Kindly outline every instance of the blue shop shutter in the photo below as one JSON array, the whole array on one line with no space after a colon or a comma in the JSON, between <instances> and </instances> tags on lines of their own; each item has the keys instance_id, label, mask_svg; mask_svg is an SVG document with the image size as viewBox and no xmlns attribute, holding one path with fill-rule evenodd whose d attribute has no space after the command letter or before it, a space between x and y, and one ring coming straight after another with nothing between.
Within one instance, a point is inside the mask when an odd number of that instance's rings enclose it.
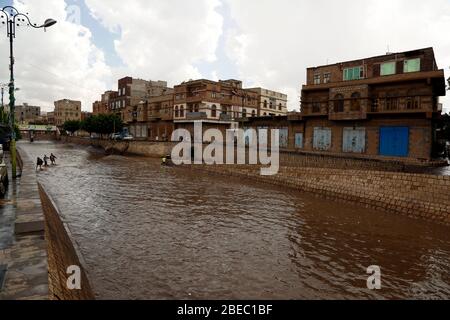
<instances>
[{"instance_id":1,"label":"blue shop shutter","mask_svg":"<svg viewBox=\"0 0 450 320\"><path fill-rule=\"evenodd\" d=\"M409 127L380 127L380 155L388 156L401 157L407 157L409 153Z\"/></svg>"},{"instance_id":2,"label":"blue shop shutter","mask_svg":"<svg viewBox=\"0 0 450 320\"><path fill-rule=\"evenodd\" d=\"M295 136L295 148L300 149L304 148L303 147L303 133L296 133Z\"/></svg>"}]
</instances>

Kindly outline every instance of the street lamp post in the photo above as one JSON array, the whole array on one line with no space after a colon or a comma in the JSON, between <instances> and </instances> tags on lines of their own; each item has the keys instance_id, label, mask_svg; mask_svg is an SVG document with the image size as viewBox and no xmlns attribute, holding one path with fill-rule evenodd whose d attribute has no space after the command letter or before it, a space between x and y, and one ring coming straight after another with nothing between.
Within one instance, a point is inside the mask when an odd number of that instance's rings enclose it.
<instances>
[{"instance_id":1,"label":"street lamp post","mask_svg":"<svg viewBox=\"0 0 450 320\"><path fill-rule=\"evenodd\" d=\"M39 26L31 23L27 14L20 13L17 9L11 6L5 6L0 11L0 18L1 24L7 26L7 37L9 37L10 47L10 72L9 95L10 117L11 142L10 147L12 170L12 175L13 179L16 178L16 144L15 121L15 100L14 69L13 40L15 37L16 26L26 25L37 29L50 27L56 23L56 21L52 19L45 20L44 24Z\"/></svg>"}]
</instances>

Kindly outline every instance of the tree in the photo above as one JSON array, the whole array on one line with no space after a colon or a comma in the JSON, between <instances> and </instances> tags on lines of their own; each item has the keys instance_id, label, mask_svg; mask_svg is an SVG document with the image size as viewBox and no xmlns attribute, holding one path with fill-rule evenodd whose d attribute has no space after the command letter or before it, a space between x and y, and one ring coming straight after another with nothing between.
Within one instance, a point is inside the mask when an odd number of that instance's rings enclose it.
<instances>
[{"instance_id":1,"label":"tree","mask_svg":"<svg viewBox=\"0 0 450 320\"><path fill-rule=\"evenodd\" d=\"M122 130L124 125L122 119L118 116L114 114L100 114L88 118L81 122L81 129L84 130L90 134L95 133L100 134L101 136L110 134L118 132Z\"/></svg>"},{"instance_id":2,"label":"tree","mask_svg":"<svg viewBox=\"0 0 450 320\"><path fill-rule=\"evenodd\" d=\"M91 135L92 133L96 131L95 116L91 116L93 117L89 117L81 122L80 125L80 129L81 129L87 132Z\"/></svg>"},{"instance_id":3,"label":"tree","mask_svg":"<svg viewBox=\"0 0 450 320\"><path fill-rule=\"evenodd\" d=\"M64 130L69 132L73 135L76 131L80 130L80 121L76 120L69 120L64 123L63 128Z\"/></svg>"}]
</instances>

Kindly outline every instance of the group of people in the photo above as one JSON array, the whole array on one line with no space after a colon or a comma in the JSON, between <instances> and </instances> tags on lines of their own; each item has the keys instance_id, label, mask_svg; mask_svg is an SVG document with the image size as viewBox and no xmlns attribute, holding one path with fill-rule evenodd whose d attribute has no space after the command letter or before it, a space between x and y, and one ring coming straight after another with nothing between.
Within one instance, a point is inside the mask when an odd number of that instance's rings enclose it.
<instances>
[{"instance_id":1,"label":"group of people","mask_svg":"<svg viewBox=\"0 0 450 320\"><path fill-rule=\"evenodd\" d=\"M52 161L51 162L51 165L56 165L56 157L52 152L49 158L47 155L44 155L43 159L42 160L39 156L37 159L36 171L39 167L40 170L42 170L42 166L46 167L50 166L48 164L48 160Z\"/></svg>"}]
</instances>

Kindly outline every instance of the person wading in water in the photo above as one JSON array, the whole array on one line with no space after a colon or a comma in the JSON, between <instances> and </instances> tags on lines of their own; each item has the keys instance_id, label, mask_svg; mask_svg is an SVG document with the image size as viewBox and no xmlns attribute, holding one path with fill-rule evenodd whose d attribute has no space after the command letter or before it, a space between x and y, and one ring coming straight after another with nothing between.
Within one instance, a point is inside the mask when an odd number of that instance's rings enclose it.
<instances>
[{"instance_id":1,"label":"person wading in water","mask_svg":"<svg viewBox=\"0 0 450 320\"><path fill-rule=\"evenodd\" d=\"M42 170L43 161L39 156L37 159L36 170L37 172L38 168L41 170Z\"/></svg>"},{"instance_id":2,"label":"person wading in water","mask_svg":"<svg viewBox=\"0 0 450 320\"><path fill-rule=\"evenodd\" d=\"M52 165L56 165L56 159L57 159L55 155L52 153L51 152L50 159Z\"/></svg>"},{"instance_id":3,"label":"person wading in water","mask_svg":"<svg viewBox=\"0 0 450 320\"><path fill-rule=\"evenodd\" d=\"M43 157L44 163L44 167L48 167L48 163L49 157L46 156L48 155L44 155L44 159Z\"/></svg>"}]
</instances>

